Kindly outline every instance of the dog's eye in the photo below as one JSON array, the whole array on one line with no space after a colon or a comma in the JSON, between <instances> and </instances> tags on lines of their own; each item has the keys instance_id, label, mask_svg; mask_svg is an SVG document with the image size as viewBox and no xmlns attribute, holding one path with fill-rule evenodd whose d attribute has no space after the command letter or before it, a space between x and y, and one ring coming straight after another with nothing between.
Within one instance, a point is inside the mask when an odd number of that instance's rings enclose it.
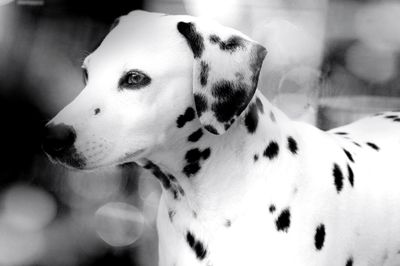
<instances>
[{"instance_id":1,"label":"dog's eye","mask_svg":"<svg viewBox=\"0 0 400 266\"><path fill-rule=\"evenodd\" d=\"M85 85L86 85L88 78L88 72L86 68L81 69L84 71L82 73L83 77L83 81Z\"/></svg>"},{"instance_id":2,"label":"dog's eye","mask_svg":"<svg viewBox=\"0 0 400 266\"><path fill-rule=\"evenodd\" d=\"M122 76L119 83L119 88L122 89L138 89L147 85L148 85L151 81L150 77L140 71L136 70L131 70Z\"/></svg>"}]
</instances>

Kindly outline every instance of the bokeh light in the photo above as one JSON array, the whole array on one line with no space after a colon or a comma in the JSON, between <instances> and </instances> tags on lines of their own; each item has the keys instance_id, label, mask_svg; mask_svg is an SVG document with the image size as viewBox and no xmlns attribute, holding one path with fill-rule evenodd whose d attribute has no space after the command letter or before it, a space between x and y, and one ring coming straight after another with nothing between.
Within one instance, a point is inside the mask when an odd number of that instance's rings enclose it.
<instances>
[{"instance_id":1,"label":"bokeh light","mask_svg":"<svg viewBox=\"0 0 400 266\"><path fill-rule=\"evenodd\" d=\"M15 0L0 0L0 6L8 4L14 1Z\"/></svg>"},{"instance_id":2,"label":"bokeh light","mask_svg":"<svg viewBox=\"0 0 400 266\"><path fill-rule=\"evenodd\" d=\"M95 218L95 223L96 231L100 237L102 239L107 243L112 246L118 247L130 245L138 240L142 234L145 221L141 211L132 205L121 202L111 202L102 206L96 211Z\"/></svg>"},{"instance_id":3,"label":"bokeh light","mask_svg":"<svg viewBox=\"0 0 400 266\"><path fill-rule=\"evenodd\" d=\"M0 265L13 266L26 265L37 260L42 255L45 250L45 243L43 233L39 231L37 232L26 232L20 231L14 227L13 227L8 224L0 223Z\"/></svg>"},{"instance_id":4,"label":"bokeh light","mask_svg":"<svg viewBox=\"0 0 400 266\"><path fill-rule=\"evenodd\" d=\"M200 0L202 1L194 0L184 0L184 4L188 14L196 16L205 17L213 19L225 24L230 25L234 24L240 16L241 9L240 8L240 4L241 4L240 0Z\"/></svg>"},{"instance_id":5,"label":"bokeh light","mask_svg":"<svg viewBox=\"0 0 400 266\"><path fill-rule=\"evenodd\" d=\"M400 49L400 25L399 21L400 15L400 3L397 1L383 1L379 3L374 3L363 6L356 12L354 19L354 25L356 33L361 40L370 46L374 47L376 49L382 49L395 51Z\"/></svg>"},{"instance_id":6,"label":"bokeh light","mask_svg":"<svg viewBox=\"0 0 400 266\"><path fill-rule=\"evenodd\" d=\"M292 67L298 65L317 65L320 59L321 40L312 34L311 34L304 28L301 25L295 24L285 19L275 19L258 28L255 33L258 40L267 48L268 52L265 65L264 67L275 71L278 70L285 70L289 67Z\"/></svg>"},{"instance_id":7,"label":"bokeh light","mask_svg":"<svg viewBox=\"0 0 400 266\"><path fill-rule=\"evenodd\" d=\"M2 222L20 231L40 231L54 219L56 212L56 206L53 198L46 192L38 188L30 187L23 185L18 185L7 190L3 197L1 202L2 206L2 210L0 218Z\"/></svg>"},{"instance_id":8,"label":"bokeh light","mask_svg":"<svg viewBox=\"0 0 400 266\"><path fill-rule=\"evenodd\" d=\"M346 58L346 63L349 70L354 74L360 78L373 82L383 82L387 81L391 79L396 75L397 67L397 61L396 56L394 52L390 50L385 50L375 49L362 43L354 45L347 51Z\"/></svg>"}]
</instances>

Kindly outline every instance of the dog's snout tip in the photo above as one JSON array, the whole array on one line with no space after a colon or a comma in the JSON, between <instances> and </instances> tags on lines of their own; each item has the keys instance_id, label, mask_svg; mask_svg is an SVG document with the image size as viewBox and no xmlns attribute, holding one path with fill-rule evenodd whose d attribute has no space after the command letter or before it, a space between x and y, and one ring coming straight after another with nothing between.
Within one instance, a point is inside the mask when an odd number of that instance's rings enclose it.
<instances>
[{"instance_id":1,"label":"dog's snout tip","mask_svg":"<svg viewBox=\"0 0 400 266\"><path fill-rule=\"evenodd\" d=\"M50 155L55 156L62 153L72 147L75 141L76 137L75 130L70 126L63 124L58 124L56 125L52 124L48 124L44 129L42 140L42 147L44 151Z\"/></svg>"}]
</instances>

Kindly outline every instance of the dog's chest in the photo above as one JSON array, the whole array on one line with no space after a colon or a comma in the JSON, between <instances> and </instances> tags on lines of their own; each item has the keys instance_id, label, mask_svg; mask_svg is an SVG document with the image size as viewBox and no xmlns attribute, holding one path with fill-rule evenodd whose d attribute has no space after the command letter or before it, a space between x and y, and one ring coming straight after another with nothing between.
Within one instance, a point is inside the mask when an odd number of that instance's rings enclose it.
<instances>
[{"instance_id":1,"label":"dog's chest","mask_svg":"<svg viewBox=\"0 0 400 266\"><path fill-rule=\"evenodd\" d=\"M211 217L212 222L202 222L203 219L208 219L200 214L188 224L182 226L183 231L178 228L168 219L167 208L161 204L160 208L158 225L160 246L161 265L229 265L233 266L238 265L275 265L276 261L287 261L287 264L281 265L292 265L288 262L294 257L286 257L288 250L296 250L287 246L287 233L278 234L277 231L276 219L272 218L273 215L265 204L259 205L249 206L249 210L240 217L235 217L231 220L227 220L222 217ZM191 246L188 242L187 233L184 228L191 228L191 232L195 239L195 244ZM181 221L174 221L177 225ZM286 221L282 221L283 227ZM174 219L179 219L178 215ZM275 216L279 216L278 212Z\"/></svg>"},{"instance_id":2,"label":"dog's chest","mask_svg":"<svg viewBox=\"0 0 400 266\"><path fill-rule=\"evenodd\" d=\"M279 187L284 187L284 183L277 182L275 188L268 187L267 182L255 182L251 187L252 194L243 202L231 208L236 211L230 212L225 209L212 212L198 212L194 218L192 213L181 210L175 206L175 210L173 220L170 219L169 207L162 201L160 207L158 225L160 245L160 265L228 265L232 266L239 265L293 265L295 257L298 263L299 255L293 254L299 251L300 246L312 244L312 238L303 238L304 241L295 240L304 230L299 222L295 227L288 206L293 200L293 193L298 193L291 186L280 191L272 191ZM261 168L253 172L254 179L265 180ZM288 179L296 179L294 169L290 170L286 169L284 172ZM195 239L192 246L188 240L187 234L189 230ZM296 221L302 219L296 209L300 209L300 205L295 207Z\"/></svg>"}]
</instances>

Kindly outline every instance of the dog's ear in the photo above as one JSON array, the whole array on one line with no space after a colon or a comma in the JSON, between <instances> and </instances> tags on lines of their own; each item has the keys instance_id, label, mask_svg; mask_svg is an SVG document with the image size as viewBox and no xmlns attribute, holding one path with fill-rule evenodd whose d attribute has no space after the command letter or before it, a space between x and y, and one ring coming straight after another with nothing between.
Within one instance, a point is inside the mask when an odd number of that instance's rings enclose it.
<instances>
[{"instance_id":1,"label":"dog's ear","mask_svg":"<svg viewBox=\"0 0 400 266\"><path fill-rule=\"evenodd\" d=\"M236 119L244 110L251 100L256 90L260 71L262 64L267 52L265 48L259 44L249 39L233 29L217 25L216 26L204 25L200 22L178 22L177 27L178 31L184 36L194 55L193 76L193 92L195 105L198 117L204 128L210 132L217 135L222 134L234 123Z\"/></svg>"}]
</instances>

